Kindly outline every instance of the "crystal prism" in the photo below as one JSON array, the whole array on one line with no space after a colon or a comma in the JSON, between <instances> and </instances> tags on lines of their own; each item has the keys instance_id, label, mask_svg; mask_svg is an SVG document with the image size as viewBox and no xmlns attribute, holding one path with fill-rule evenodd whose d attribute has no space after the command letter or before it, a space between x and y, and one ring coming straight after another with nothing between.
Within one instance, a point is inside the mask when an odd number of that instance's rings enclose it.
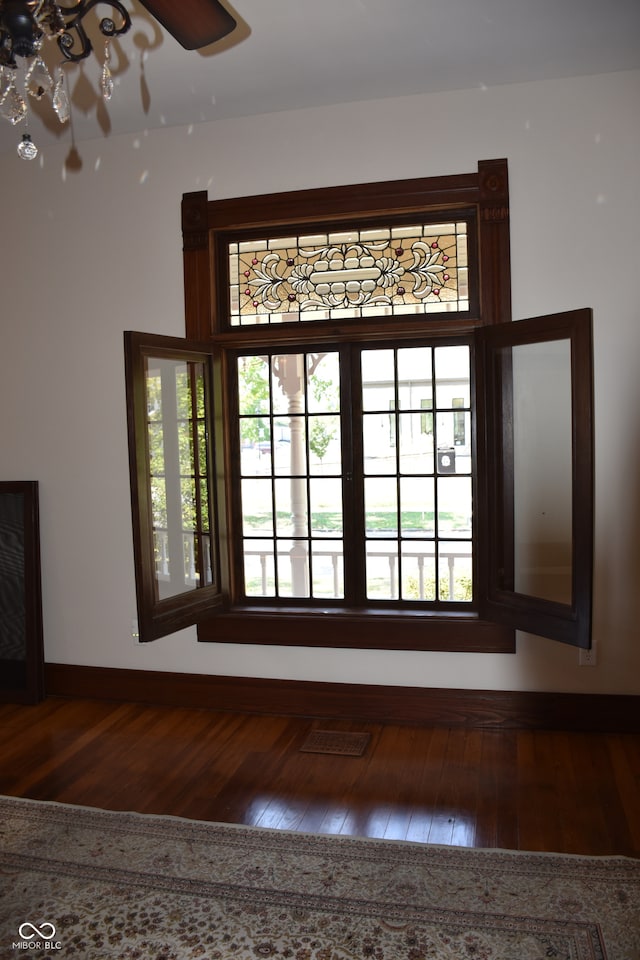
<instances>
[{"instance_id":1,"label":"crystal prism","mask_svg":"<svg viewBox=\"0 0 640 960\"><path fill-rule=\"evenodd\" d=\"M65 124L70 118L70 106L65 84L65 79L62 70L58 68L53 89L52 100L54 110L60 122Z\"/></svg>"},{"instance_id":2,"label":"crystal prism","mask_svg":"<svg viewBox=\"0 0 640 960\"><path fill-rule=\"evenodd\" d=\"M3 65L0 68L0 102L8 92L12 82L12 78L14 77L14 70L13 70Z\"/></svg>"},{"instance_id":3,"label":"crystal prism","mask_svg":"<svg viewBox=\"0 0 640 960\"><path fill-rule=\"evenodd\" d=\"M114 91L114 84L109 65L111 59L110 54L109 41L105 40L105 56L100 79L100 87L104 100L107 101L111 99Z\"/></svg>"},{"instance_id":4,"label":"crystal prism","mask_svg":"<svg viewBox=\"0 0 640 960\"><path fill-rule=\"evenodd\" d=\"M28 93L37 100L41 100L44 95L51 93L54 85L51 75L45 63L42 58L39 56L34 59L27 72L25 84Z\"/></svg>"},{"instance_id":5,"label":"crystal prism","mask_svg":"<svg viewBox=\"0 0 640 960\"><path fill-rule=\"evenodd\" d=\"M30 134L23 134L21 142L18 144L17 151L20 157L23 159L31 160L36 158L38 154L38 149L36 145L32 140Z\"/></svg>"},{"instance_id":6,"label":"crystal prism","mask_svg":"<svg viewBox=\"0 0 640 960\"><path fill-rule=\"evenodd\" d=\"M0 114L7 120L14 125L23 120L27 112L27 106L25 101L16 88L15 83L15 78L12 78L0 104Z\"/></svg>"},{"instance_id":7,"label":"crystal prism","mask_svg":"<svg viewBox=\"0 0 640 960\"><path fill-rule=\"evenodd\" d=\"M100 86L103 97L106 101L110 100L113 94L114 86L112 75L106 63L103 67L100 80Z\"/></svg>"}]
</instances>

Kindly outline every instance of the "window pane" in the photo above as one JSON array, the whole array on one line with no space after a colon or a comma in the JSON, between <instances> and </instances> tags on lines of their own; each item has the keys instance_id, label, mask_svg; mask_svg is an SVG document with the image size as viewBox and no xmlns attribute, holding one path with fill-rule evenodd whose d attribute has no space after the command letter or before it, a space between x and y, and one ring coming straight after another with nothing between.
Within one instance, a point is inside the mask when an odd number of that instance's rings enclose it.
<instances>
[{"instance_id":1,"label":"window pane","mask_svg":"<svg viewBox=\"0 0 640 960\"><path fill-rule=\"evenodd\" d=\"M239 387L238 396L240 415L269 415L269 370L265 358L258 356L248 356L238 358L239 377L238 381Z\"/></svg>"},{"instance_id":2,"label":"window pane","mask_svg":"<svg viewBox=\"0 0 640 960\"><path fill-rule=\"evenodd\" d=\"M364 414L362 425L363 434L364 470L366 474L395 474L397 469L396 460L396 416L394 412L388 413Z\"/></svg>"},{"instance_id":3,"label":"window pane","mask_svg":"<svg viewBox=\"0 0 640 960\"><path fill-rule=\"evenodd\" d=\"M466 408L470 406L470 395L469 348L463 345L457 346L436 347L435 352L436 394L436 406L440 408L453 407L453 397L462 397Z\"/></svg>"},{"instance_id":4,"label":"window pane","mask_svg":"<svg viewBox=\"0 0 640 960\"><path fill-rule=\"evenodd\" d=\"M268 595L287 597L310 597L317 586L321 597L334 596L336 590L344 591L342 563L325 553L342 555L342 545L325 544L321 541L343 536L342 463L340 432L340 388L338 354L334 353L299 353L238 358L238 394L242 409L256 412L241 415L239 425L242 481L240 489L244 536L255 553L257 533L276 540L269 545L271 559L265 573L262 567L258 578L255 560L245 562L245 576L251 576L251 583L247 583L247 596L259 596L263 585ZM311 557L318 553L319 568L311 570Z\"/></svg>"},{"instance_id":5,"label":"window pane","mask_svg":"<svg viewBox=\"0 0 640 960\"><path fill-rule=\"evenodd\" d=\"M398 518L397 479L393 478L365 478L365 529L367 535L375 535L386 536L397 533Z\"/></svg>"},{"instance_id":6,"label":"window pane","mask_svg":"<svg viewBox=\"0 0 640 960\"><path fill-rule=\"evenodd\" d=\"M296 540L279 540L277 544L277 571L278 595L285 597L306 597L310 596L309 583L309 560L308 545L306 541Z\"/></svg>"},{"instance_id":7,"label":"window pane","mask_svg":"<svg viewBox=\"0 0 640 960\"><path fill-rule=\"evenodd\" d=\"M144 364L149 462L149 477L156 578L156 599L163 599L212 583L212 568L209 494L205 480L207 473L206 430L204 424L204 366L199 362L147 357Z\"/></svg>"},{"instance_id":8,"label":"window pane","mask_svg":"<svg viewBox=\"0 0 640 960\"><path fill-rule=\"evenodd\" d=\"M568 339L513 347L513 396L514 436L517 440L514 447L515 527L515 590L520 593L566 604L572 604L573 497L571 362L571 345Z\"/></svg>"},{"instance_id":9,"label":"window pane","mask_svg":"<svg viewBox=\"0 0 640 960\"><path fill-rule=\"evenodd\" d=\"M259 534L267 536L273 536L273 524L274 518L273 514L272 485L270 479L243 479L241 484L242 500L246 507L243 513L243 535L248 536Z\"/></svg>"},{"instance_id":10,"label":"window pane","mask_svg":"<svg viewBox=\"0 0 640 960\"><path fill-rule=\"evenodd\" d=\"M315 474L335 474L340 475L342 471L340 420L338 416L334 414L313 416L308 417L310 473Z\"/></svg>"},{"instance_id":11,"label":"window pane","mask_svg":"<svg viewBox=\"0 0 640 960\"><path fill-rule=\"evenodd\" d=\"M399 469L401 473L406 474L418 473L422 474L433 473L434 467L434 440L432 424L432 419L425 423L425 414L418 412L400 414L398 418L400 442L399 457ZM427 432L430 425L431 429Z\"/></svg>"},{"instance_id":12,"label":"window pane","mask_svg":"<svg viewBox=\"0 0 640 960\"><path fill-rule=\"evenodd\" d=\"M290 417L280 416L274 418L271 431L272 439L272 455L274 466L274 473L279 475L296 476L304 476L307 472L306 460L307 456L306 443L306 420L303 415Z\"/></svg>"},{"instance_id":13,"label":"window pane","mask_svg":"<svg viewBox=\"0 0 640 960\"><path fill-rule=\"evenodd\" d=\"M232 325L357 318L385 312L395 315L469 311L467 267L467 225L466 220L433 224L420 224L359 230L338 231L311 236L293 236L255 239L228 244L230 316Z\"/></svg>"},{"instance_id":14,"label":"window pane","mask_svg":"<svg viewBox=\"0 0 640 960\"><path fill-rule=\"evenodd\" d=\"M276 535L280 537L296 535L303 536L307 534L308 517L307 506L307 493L305 480L295 479L276 479L274 484L276 509Z\"/></svg>"},{"instance_id":15,"label":"window pane","mask_svg":"<svg viewBox=\"0 0 640 960\"><path fill-rule=\"evenodd\" d=\"M440 541L438 555L439 579L439 599L443 601L462 602L471 602L473 598L472 593L472 571L471 542Z\"/></svg>"},{"instance_id":16,"label":"window pane","mask_svg":"<svg viewBox=\"0 0 640 960\"><path fill-rule=\"evenodd\" d=\"M241 460L241 471L243 475L271 474L271 436L269 424L260 418L242 418L239 424Z\"/></svg>"},{"instance_id":17,"label":"window pane","mask_svg":"<svg viewBox=\"0 0 640 960\"><path fill-rule=\"evenodd\" d=\"M395 375L394 350L366 350L362 352L361 366L363 395L362 395L363 410L381 410L385 411L395 409Z\"/></svg>"},{"instance_id":18,"label":"window pane","mask_svg":"<svg viewBox=\"0 0 640 960\"><path fill-rule=\"evenodd\" d=\"M411 348L402 348L397 350L399 409L420 409L426 399L432 402L432 347L413 347Z\"/></svg>"},{"instance_id":19,"label":"window pane","mask_svg":"<svg viewBox=\"0 0 640 960\"><path fill-rule=\"evenodd\" d=\"M367 543L367 595L370 599L395 597L400 582L401 599L428 602L450 600L449 594L438 586L440 561L446 564L444 583L448 585L449 552L442 554L439 540L457 538L469 542L455 547L469 557L472 537L471 430L469 346L435 346L362 351L363 403L368 412L363 415L363 432L365 513L364 524ZM456 589L456 599L471 599L469 590ZM383 544L373 544L375 538L393 538Z\"/></svg>"},{"instance_id":20,"label":"window pane","mask_svg":"<svg viewBox=\"0 0 640 960\"><path fill-rule=\"evenodd\" d=\"M309 483L311 510L311 537L341 537L343 532L342 489L342 480L337 478L323 478L321 479L311 479Z\"/></svg>"},{"instance_id":21,"label":"window pane","mask_svg":"<svg viewBox=\"0 0 640 960\"><path fill-rule=\"evenodd\" d=\"M272 392L271 399L273 413L302 413L305 409L305 379L304 354L284 354L271 357Z\"/></svg>"},{"instance_id":22,"label":"window pane","mask_svg":"<svg viewBox=\"0 0 640 960\"><path fill-rule=\"evenodd\" d=\"M443 553L442 542L460 541L454 550L469 558L472 536L471 423L468 347L421 346L361 350L362 404L362 462L353 468L362 470L363 511L355 538L364 537L365 594L364 598L438 603L451 600L443 584L449 584L450 551ZM256 375L256 359L271 372L267 396L250 401L250 384L244 386L245 408L258 411L240 417L243 519L244 536L254 541L257 534L276 538L273 566L276 596L331 598L344 595L343 490L352 491L351 483L344 487L341 440L339 353L321 354L305 352L244 359L237 367L241 377L245 368L262 392L265 378ZM345 561L356 566L362 555L357 548ZM252 573L252 597L263 577ZM458 599L466 599L468 592L459 587L453 592ZM350 421L350 430L357 430L358 421Z\"/></svg>"},{"instance_id":23,"label":"window pane","mask_svg":"<svg viewBox=\"0 0 640 960\"><path fill-rule=\"evenodd\" d=\"M333 353L310 355L308 376L309 386L307 400L307 406L310 413L330 413L339 410L340 403L339 388L340 383L339 354Z\"/></svg>"},{"instance_id":24,"label":"window pane","mask_svg":"<svg viewBox=\"0 0 640 960\"><path fill-rule=\"evenodd\" d=\"M435 508L434 479L429 477L403 477L400 481L401 511L401 533L403 537L418 537L433 536L435 532L435 519L434 512Z\"/></svg>"},{"instance_id":25,"label":"window pane","mask_svg":"<svg viewBox=\"0 0 640 960\"><path fill-rule=\"evenodd\" d=\"M402 548L402 599L409 601L434 601L436 597L435 580L435 546L433 541L415 541L410 543L404 542Z\"/></svg>"},{"instance_id":26,"label":"window pane","mask_svg":"<svg viewBox=\"0 0 640 960\"><path fill-rule=\"evenodd\" d=\"M399 570L397 541L393 540L386 541L366 540L366 570L367 598L374 600L398 600L398 580Z\"/></svg>"},{"instance_id":27,"label":"window pane","mask_svg":"<svg viewBox=\"0 0 640 960\"><path fill-rule=\"evenodd\" d=\"M457 474L470 474L472 470L472 449L469 366L470 360L469 349L466 345L435 348L436 393L435 430L435 441L437 449L437 472L442 475Z\"/></svg>"},{"instance_id":28,"label":"window pane","mask_svg":"<svg viewBox=\"0 0 640 960\"><path fill-rule=\"evenodd\" d=\"M263 596L275 596L275 578L274 545L272 540L244 540L244 562L245 592L248 597Z\"/></svg>"},{"instance_id":29,"label":"window pane","mask_svg":"<svg viewBox=\"0 0 640 960\"><path fill-rule=\"evenodd\" d=\"M343 544L341 540L312 542L313 589L313 597L339 599L344 598L344 567Z\"/></svg>"},{"instance_id":30,"label":"window pane","mask_svg":"<svg viewBox=\"0 0 640 960\"><path fill-rule=\"evenodd\" d=\"M471 477L439 477L437 483L438 509L438 536L443 537L471 537L472 502Z\"/></svg>"}]
</instances>

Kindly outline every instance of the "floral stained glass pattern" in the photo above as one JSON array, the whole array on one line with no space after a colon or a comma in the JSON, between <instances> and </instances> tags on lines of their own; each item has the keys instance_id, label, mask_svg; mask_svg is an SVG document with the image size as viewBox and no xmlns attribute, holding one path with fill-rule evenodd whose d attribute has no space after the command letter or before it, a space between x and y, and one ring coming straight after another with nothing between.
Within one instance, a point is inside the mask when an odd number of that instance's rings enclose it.
<instances>
[{"instance_id":1,"label":"floral stained glass pattern","mask_svg":"<svg viewBox=\"0 0 640 960\"><path fill-rule=\"evenodd\" d=\"M467 247L467 222L460 222L386 227L318 235L242 241L229 244L230 310L232 326L301 321L310 321L449 312L457 313L469 311Z\"/></svg>"}]
</instances>

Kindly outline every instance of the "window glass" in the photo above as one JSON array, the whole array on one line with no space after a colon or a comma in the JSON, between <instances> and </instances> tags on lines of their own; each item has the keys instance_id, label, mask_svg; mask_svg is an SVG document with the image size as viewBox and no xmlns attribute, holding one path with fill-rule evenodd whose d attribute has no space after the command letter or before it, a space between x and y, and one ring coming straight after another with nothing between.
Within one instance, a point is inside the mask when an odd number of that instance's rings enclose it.
<instances>
[{"instance_id":1,"label":"window glass","mask_svg":"<svg viewBox=\"0 0 640 960\"><path fill-rule=\"evenodd\" d=\"M365 414L362 421L366 554L366 590L368 599L462 601L472 601L472 472L469 346L408 346L395 349L365 349L362 354L362 380L363 406L371 410L377 397L381 410ZM445 549L442 542L454 538L459 542ZM454 417L464 417L464 432Z\"/></svg>"},{"instance_id":2,"label":"window glass","mask_svg":"<svg viewBox=\"0 0 640 960\"><path fill-rule=\"evenodd\" d=\"M313 320L352 319L388 314L396 316L469 311L467 251L467 222L463 220L443 223L402 225L325 233L308 236L297 235L228 243L230 321L233 326Z\"/></svg>"},{"instance_id":3,"label":"window glass","mask_svg":"<svg viewBox=\"0 0 640 960\"><path fill-rule=\"evenodd\" d=\"M156 598L161 599L212 584L212 553L204 401L204 370L202 364L188 361L147 357L145 365L145 378L150 495L154 546Z\"/></svg>"},{"instance_id":4,"label":"window glass","mask_svg":"<svg viewBox=\"0 0 640 960\"><path fill-rule=\"evenodd\" d=\"M345 599L347 583L352 583L351 599L360 605L379 600L410 602L456 602L472 600L471 564L473 532L469 346L407 345L397 348L353 347L347 351L274 353L266 356L240 356L237 361L241 455L241 504L246 597L267 596ZM350 468L343 470L342 438L346 430L360 456L349 450ZM349 516L354 545L346 558L343 552L344 516ZM351 397L346 409L340 410L340 383L348 380ZM360 374L353 382L347 376L354 350L360 361Z\"/></svg>"},{"instance_id":5,"label":"window glass","mask_svg":"<svg viewBox=\"0 0 640 960\"><path fill-rule=\"evenodd\" d=\"M542 343L519 345L512 349L514 442L515 549L514 584L516 592L571 605L573 598L572 571L573 536L572 528L573 516L571 360L571 343L566 338Z\"/></svg>"},{"instance_id":6,"label":"window glass","mask_svg":"<svg viewBox=\"0 0 640 960\"><path fill-rule=\"evenodd\" d=\"M292 598L329 597L340 599L344 597L343 514L339 363L337 353L294 352L281 354L240 356L237 362L241 482L242 546L246 595Z\"/></svg>"}]
</instances>

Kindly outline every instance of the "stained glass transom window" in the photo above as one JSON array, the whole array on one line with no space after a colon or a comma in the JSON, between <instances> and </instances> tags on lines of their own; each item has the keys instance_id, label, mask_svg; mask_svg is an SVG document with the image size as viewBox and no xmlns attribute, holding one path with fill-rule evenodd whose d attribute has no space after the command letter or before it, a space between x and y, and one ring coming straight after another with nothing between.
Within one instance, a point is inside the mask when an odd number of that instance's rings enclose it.
<instances>
[{"instance_id":1,"label":"stained glass transom window","mask_svg":"<svg viewBox=\"0 0 640 960\"><path fill-rule=\"evenodd\" d=\"M469 311L467 222L457 222L370 228L306 236L294 236L229 243L230 310L232 326L242 325L455 312Z\"/></svg>"}]
</instances>

